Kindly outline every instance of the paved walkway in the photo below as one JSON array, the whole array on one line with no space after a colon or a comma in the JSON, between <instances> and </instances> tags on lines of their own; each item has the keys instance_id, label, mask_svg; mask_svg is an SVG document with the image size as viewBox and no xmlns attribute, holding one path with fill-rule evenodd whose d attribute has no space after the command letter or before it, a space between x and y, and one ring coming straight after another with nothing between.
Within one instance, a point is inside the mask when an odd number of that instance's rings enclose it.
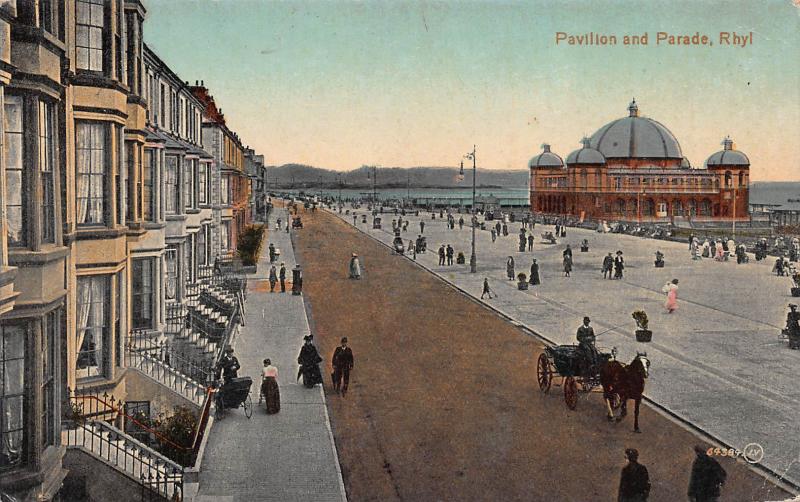
<instances>
[{"instance_id":1,"label":"paved walkway","mask_svg":"<svg viewBox=\"0 0 800 502\"><path fill-rule=\"evenodd\" d=\"M402 233L406 245L419 234L419 220L424 219L429 253L416 255L419 264L478 299L484 276L499 296L487 304L557 344L575 343L575 331L584 315L591 316L596 333L611 330L598 338L598 346L619 348L619 360L630 361L638 350L646 350L652 365L645 395L669 411L737 449L755 441L764 447L763 465L800 485L800 449L796 441L800 434L800 386L796 385L800 351L791 351L777 341L789 298L790 280L769 274L772 261L737 266L736 261L720 263L712 260L692 261L686 244L653 240L567 228L567 236L554 245L542 244L541 233L554 227L536 225L534 252L517 252L519 223L509 224L509 235L492 243L489 231L477 231L478 274L469 274L470 231L468 222L462 229L448 230L443 219L432 220L430 213L421 212L419 217L410 217L409 231ZM527 291L517 291L515 281L506 280L505 262L508 256L514 256L517 272L529 273L532 256L539 262L542 284ZM625 279L620 281L603 280L600 270L604 254L622 249L626 260ZM635 342L632 311L642 308L648 313L654 342L646 344ZM392 240L392 214L383 214L384 229L372 230L370 215L367 224L360 223L365 210L358 210L358 228L388 245ZM438 266L438 245L450 243L467 257L467 265ZM679 311L667 315L661 286L672 278L679 278ZM573 277L563 277L561 259L566 243L572 246L574 259ZM666 269L654 269L653 262L657 248L665 254ZM582 253L578 250L584 237L590 241L590 253ZM352 226L352 214L339 216Z\"/></svg>"},{"instance_id":2,"label":"paved walkway","mask_svg":"<svg viewBox=\"0 0 800 502\"><path fill-rule=\"evenodd\" d=\"M288 233L274 230L277 217L286 222L286 209L276 208L270 216L271 227L266 235L257 275L249 277L246 322L233 345L242 367L239 374L253 377L251 393L255 408L251 420L246 418L242 409L228 410L224 419L214 422L201 467L198 502L223 501L237 502L274 501L347 501L322 388L307 389L296 382L298 352L309 329L302 296L292 296L288 286L286 293L270 293L267 279L270 265L267 247L270 242L283 252L279 260L286 263L288 281L296 260ZM257 405L263 359L268 357L278 369L282 411L275 415L267 415L263 404Z\"/></svg>"}]
</instances>

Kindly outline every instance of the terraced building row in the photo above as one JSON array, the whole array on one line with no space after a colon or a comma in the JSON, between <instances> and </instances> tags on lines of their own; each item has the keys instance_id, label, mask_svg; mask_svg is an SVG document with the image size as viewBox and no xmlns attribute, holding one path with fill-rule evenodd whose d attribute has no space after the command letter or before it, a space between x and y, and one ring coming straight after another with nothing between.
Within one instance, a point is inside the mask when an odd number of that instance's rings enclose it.
<instances>
[{"instance_id":1,"label":"terraced building row","mask_svg":"<svg viewBox=\"0 0 800 502\"><path fill-rule=\"evenodd\" d=\"M206 389L215 360L240 321L245 304L244 280L220 272L237 249L237 235L266 209L263 156L255 155L227 125L207 87L182 80L145 44L141 33L147 10L139 0L0 0L0 106L3 146L0 155L0 490L22 500L139 499L142 490L155 497L182 497L184 471L195 460L191 449L169 458L154 449L153 442L164 442L142 419L168 413L179 404L202 416L208 409Z\"/></svg>"}]
</instances>

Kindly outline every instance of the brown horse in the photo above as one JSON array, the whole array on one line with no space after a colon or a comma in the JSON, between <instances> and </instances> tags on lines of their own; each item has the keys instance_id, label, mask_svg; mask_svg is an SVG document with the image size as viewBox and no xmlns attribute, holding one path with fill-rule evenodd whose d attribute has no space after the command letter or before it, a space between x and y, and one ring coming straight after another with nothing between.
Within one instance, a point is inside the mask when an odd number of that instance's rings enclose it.
<instances>
[{"instance_id":1,"label":"brown horse","mask_svg":"<svg viewBox=\"0 0 800 502\"><path fill-rule=\"evenodd\" d=\"M638 353L629 365L625 365L615 360L608 361L600 367L600 381L603 388L603 393L608 412L608 421L614 421L614 413L610 404L615 394L619 397L621 404L621 411L620 416L616 418L617 422L621 421L627 414L627 400L631 399L635 400L634 419L634 432L641 432L639 428L639 411L646 380L648 376L650 362L646 353Z\"/></svg>"}]
</instances>

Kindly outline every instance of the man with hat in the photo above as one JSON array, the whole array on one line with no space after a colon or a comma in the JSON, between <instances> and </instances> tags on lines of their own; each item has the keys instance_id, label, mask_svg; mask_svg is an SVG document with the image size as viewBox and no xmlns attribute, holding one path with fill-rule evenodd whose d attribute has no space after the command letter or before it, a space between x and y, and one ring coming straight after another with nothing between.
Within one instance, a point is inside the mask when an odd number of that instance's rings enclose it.
<instances>
[{"instance_id":1,"label":"man with hat","mask_svg":"<svg viewBox=\"0 0 800 502\"><path fill-rule=\"evenodd\" d=\"M726 477L726 472L715 459L711 458L707 453L707 448L697 444L694 448L696 457L693 463L688 491L689 500L693 502L714 502L718 501L721 494L721 486L725 483Z\"/></svg>"},{"instance_id":2,"label":"man with hat","mask_svg":"<svg viewBox=\"0 0 800 502\"><path fill-rule=\"evenodd\" d=\"M583 323L577 330L576 336L579 343L578 348L578 353L582 356L581 359L584 367L581 369L584 374L588 374L588 370L592 369L597 364L597 357L595 343L596 336L593 329L590 325L590 318L587 316L583 318Z\"/></svg>"},{"instance_id":3,"label":"man with hat","mask_svg":"<svg viewBox=\"0 0 800 502\"><path fill-rule=\"evenodd\" d=\"M240 364L237 358L233 355L234 350L230 345L225 348L224 353L217 365L215 372L217 380L221 375L225 384L229 383L231 379L237 378L240 367Z\"/></svg>"},{"instance_id":4,"label":"man with hat","mask_svg":"<svg viewBox=\"0 0 800 502\"><path fill-rule=\"evenodd\" d=\"M622 469L618 495L618 502L645 502L648 498L651 486L649 480L649 475L646 467L638 463L638 450L631 448L627 448L624 453L629 463Z\"/></svg>"},{"instance_id":5,"label":"man with hat","mask_svg":"<svg viewBox=\"0 0 800 502\"><path fill-rule=\"evenodd\" d=\"M332 377L334 388L337 394L341 392L343 398L348 390L350 372L353 368L354 360L351 349L347 346L348 342L347 336L341 339L341 345L335 349L332 359L332 366L334 369Z\"/></svg>"},{"instance_id":6,"label":"man with hat","mask_svg":"<svg viewBox=\"0 0 800 502\"><path fill-rule=\"evenodd\" d=\"M793 304L789 304L790 312L787 314L786 329L790 349L800 349L800 312L797 312L797 305Z\"/></svg>"}]
</instances>

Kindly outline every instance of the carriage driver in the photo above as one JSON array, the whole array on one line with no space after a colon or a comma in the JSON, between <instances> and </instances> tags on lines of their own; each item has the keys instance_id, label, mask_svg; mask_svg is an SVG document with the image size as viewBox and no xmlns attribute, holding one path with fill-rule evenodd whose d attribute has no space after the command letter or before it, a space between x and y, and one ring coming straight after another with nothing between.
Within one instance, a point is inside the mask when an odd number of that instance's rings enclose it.
<instances>
[{"instance_id":1,"label":"carriage driver","mask_svg":"<svg viewBox=\"0 0 800 502\"><path fill-rule=\"evenodd\" d=\"M583 320L583 324L578 328L576 336L579 343L578 346L578 352L582 357L581 359L589 366L586 370L590 369L597 365L597 350L595 346L595 334L593 329L590 325L590 319L587 315Z\"/></svg>"}]
</instances>

